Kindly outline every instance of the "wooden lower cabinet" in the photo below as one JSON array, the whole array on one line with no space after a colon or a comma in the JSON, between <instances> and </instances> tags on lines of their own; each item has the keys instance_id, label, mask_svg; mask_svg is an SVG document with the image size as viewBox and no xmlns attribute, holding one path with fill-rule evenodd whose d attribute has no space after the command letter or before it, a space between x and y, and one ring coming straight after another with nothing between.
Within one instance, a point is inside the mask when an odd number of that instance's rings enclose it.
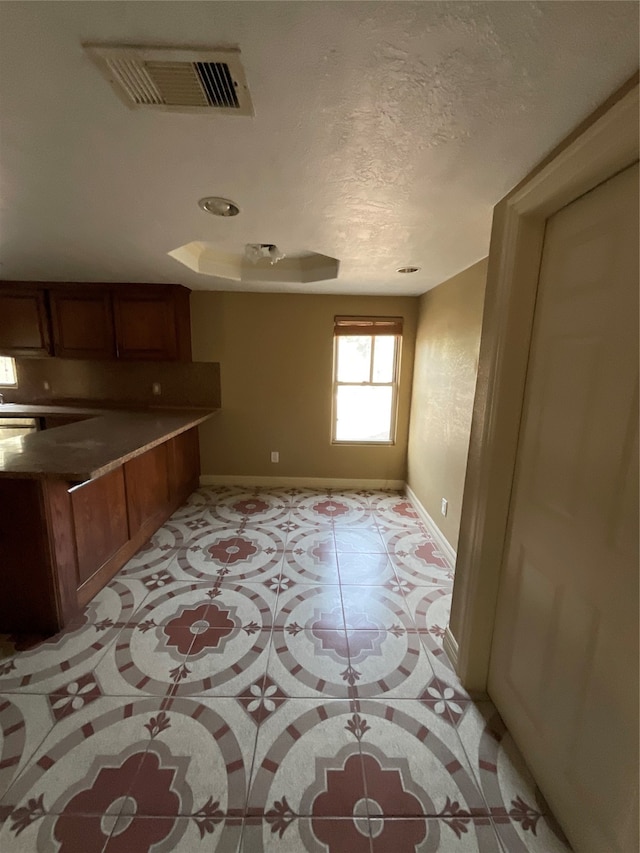
<instances>
[{"instance_id":1,"label":"wooden lower cabinet","mask_svg":"<svg viewBox=\"0 0 640 853\"><path fill-rule=\"evenodd\" d=\"M171 500L176 499L183 495L189 496L199 485L200 460L199 453L199 441L197 429L191 429L180 434L167 443L169 471L169 488Z\"/></svg>"},{"instance_id":2,"label":"wooden lower cabinet","mask_svg":"<svg viewBox=\"0 0 640 853\"><path fill-rule=\"evenodd\" d=\"M193 428L149 450L99 478L80 484L71 484L61 480L0 479L0 507L11 507L11 512L0 512L0 570L3 588L0 598L0 632L52 634L62 629L74 616L142 546L198 485L199 461L197 428Z\"/></svg>"},{"instance_id":3,"label":"wooden lower cabinet","mask_svg":"<svg viewBox=\"0 0 640 853\"><path fill-rule=\"evenodd\" d=\"M50 549L47 523L45 517L45 503L41 481L0 479L0 568L2 587L0 598L0 633L28 632L30 623L37 627L30 630L51 633L57 629L56 607L51 606L57 601L53 575L47 570L50 562Z\"/></svg>"},{"instance_id":4,"label":"wooden lower cabinet","mask_svg":"<svg viewBox=\"0 0 640 853\"><path fill-rule=\"evenodd\" d=\"M127 507L131 534L135 535L149 522L162 515L170 500L169 483L168 450L168 441L127 462L124 467L127 497Z\"/></svg>"},{"instance_id":5,"label":"wooden lower cabinet","mask_svg":"<svg viewBox=\"0 0 640 853\"><path fill-rule=\"evenodd\" d=\"M115 554L127 543L130 537L127 510L124 473L122 467L95 480L90 481L70 490L71 505L77 558L77 587L81 586L87 581Z\"/></svg>"}]
</instances>

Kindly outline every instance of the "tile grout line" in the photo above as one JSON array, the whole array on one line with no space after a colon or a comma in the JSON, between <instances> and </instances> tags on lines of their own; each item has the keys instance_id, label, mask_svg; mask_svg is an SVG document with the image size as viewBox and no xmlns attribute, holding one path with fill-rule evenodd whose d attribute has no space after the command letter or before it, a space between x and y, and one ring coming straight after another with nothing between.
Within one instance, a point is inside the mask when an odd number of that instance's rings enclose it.
<instances>
[{"instance_id":1,"label":"tile grout line","mask_svg":"<svg viewBox=\"0 0 640 853\"><path fill-rule=\"evenodd\" d=\"M421 656L426 658L432 676L440 678L440 674L435 670L435 658L425 643L428 632L419 632L415 608L410 604L409 594L399 583L402 579L398 567L391 554L391 549L389 543L382 534L381 524L384 520L371 504L371 498L367 496L367 503L371 521L383 543L387 560L399 586L398 592L393 595L399 595L407 619L418 639ZM307 585L293 579L293 589L297 586L303 589L307 586L317 586L325 589L336 587L339 592L342 617L342 627L340 631L344 631L348 665L352 666L351 644L347 627L346 610L344 594L345 587L354 590L372 585L361 583L348 584L344 583L339 567L339 558L337 547L336 530L340 528L336 524L336 518L331 518L331 532L338 570L338 578L336 584L315 583ZM361 702L373 703L380 706L390 703L421 701L411 696L403 697L388 696L384 693L379 696L357 698L357 688L355 697L348 696L344 698L318 694L309 690L309 696L301 696L287 700L293 702L299 701L306 702L313 700L324 702L346 701L352 709ZM246 787L243 813L241 819L241 829L238 841L238 850L242 850L245 839L245 831L247 827L247 813L254 773L256 768L258 738L272 715L270 713L267 718L261 720L256 724L250 761L247 755L247 762L248 774L246 778ZM285 592L282 588L282 583L278 583L273 603L269 605L271 609L271 628L269 629L268 648L263 650L265 661L264 665L259 667L260 674L256 676L255 683L260 683L264 687L271 663L274 659L275 625L279 611L280 603L285 601ZM226 698L225 696L206 696L195 693L178 696L172 693L174 686L169 686L163 697L141 693L131 697L131 701L158 700L160 707L166 702L170 702L176 699L198 701L208 698L212 700ZM369 849L373 850L372 820L379 817L384 819L386 815L371 814L368 801L368 789L366 775L364 771L362 740L358 740L358 745L365 796L367 797L366 810L367 823L369 831ZM487 808L487 814L490 814L488 804L485 798L484 793L478 780L468 753L456 727L452 725L455 735L454 739L457 743L456 754L460 748L460 755L464 757L471 769L473 780ZM295 531L287 530L283 540L283 552L281 560L276 569L275 578L282 581L287 565L287 546ZM90 671L95 672L97 664L101 662L118 641L129 621L128 619L119 629L113 639L101 652L95 665ZM259 581L252 579L245 580L241 579L234 581L230 576L228 580L217 574L213 588L224 588L225 583L234 583L240 586L258 584ZM31 753L17 779L12 781L12 786L22 774L29 765L31 757L36 754L61 720L55 722L43 737L39 744ZM109 848L117 823L125 808L124 801L112 827L109 835L102 850L106 851ZM148 590L132 613L130 619L142 609L154 591ZM256 527L267 532L274 526L275 522L268 520L261 523L256 520ZM491 827L499 847L503 847L503 843L496 830L494 819L490 817ZM246 515L238 526L236 540L244 530L252 529L246 525ZM287 506L286 521L290 520L293 512L293 496ZM187 661L196 641L195 635L182 662ZM234 694L228 696L229 700L238 700L239 694L244 691L236 688ZM178 558L177 550L171 557L167 566L174 566ZM131 791L142 768L142 762L136 772L129 791ZM116 699L127 698L116 694L104 693L104 697ZM389 591L385 584L374 584L382 590ZM257 488L253 490L253 496L258 496L263 493ZM212 598L205 613L205 618L214 602ZM339 493L329 492L326 496L332 499ZM152 744L150 739L145 750L145 756ZM464 699L465 704L474 704L472 699ZM46 696L51 695L49 691L42 694L30 694ZM261 818L261 829L265 823L263 814ZM320 529L320 527L313 527L309 526L309 530ZM232 525L235 531L235 522L228 522ZM449 710L447 706L445 714L449 715ZM203 587L206 582L210 590L208 582L202 581ZM299 526L297 532L305 527ZM268 492L264 500L270 497ZM227 559L224 565L230 565ZM22 695L29 695L17 690ZM200 511L206 511L206 506ZM401 815L391 815L395 818ZM221 531L226 530L222 526ZM424 820L429 816L423 816ZM326 494L321 491L320 495ZM391 528L387 527L388 533Z\"/></svg>"}]
</instances>

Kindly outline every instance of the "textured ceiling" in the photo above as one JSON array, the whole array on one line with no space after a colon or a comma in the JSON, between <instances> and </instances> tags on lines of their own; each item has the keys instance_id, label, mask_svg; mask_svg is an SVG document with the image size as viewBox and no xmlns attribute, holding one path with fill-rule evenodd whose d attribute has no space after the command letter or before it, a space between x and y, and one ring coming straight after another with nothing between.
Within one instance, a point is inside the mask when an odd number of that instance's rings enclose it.
<instances>
[{"instance_id":1,"label":"textured ceiling","mask_svg":"<svg viewBox=\"0 0 640 853\"><path fill-rule=\"evenodd\" d=\"M362 293L419 294L487 255L492 206L580 121L633 73L638 64L638 4L629 2L369 2L0 2L0 279L181 282L193 288ZM239 45L254 105L256 118L166 114L127 110L80 48L83 41L192 46ZM323 285L246 285L194 273L167 255L170 250L193 241L205 241L223 252L241 252L245 243L275 243L286 252L312 251L341 259L339 278ZM197 200L204 195L223 195L239 203L241 215L221 220L199 210ZM394 269L409 264L423 267L415 276L397 275Z\"/></svg>"}]
</instances>

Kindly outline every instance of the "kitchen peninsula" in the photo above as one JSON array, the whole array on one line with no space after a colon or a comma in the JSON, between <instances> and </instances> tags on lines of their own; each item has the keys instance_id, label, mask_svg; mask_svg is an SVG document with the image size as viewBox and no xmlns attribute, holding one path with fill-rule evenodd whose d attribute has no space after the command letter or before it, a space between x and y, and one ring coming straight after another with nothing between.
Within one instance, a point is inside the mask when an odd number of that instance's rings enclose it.
<instances>
[{"instance_id":1,"label":"kitchen peninsula","mask_svg":"<svg viewBox=\"0 0 640 853\"><path fill-rule=\"evenodd\" d=\"M218 410L213 408L177 408L136 410L83 408L76 406L25 405L17 403L1 406L2 415L40 418L53 423L66 421L65 425L0 441L0 568L2 588L0 599L0 632L35 632L51 634L62 629L131 557L198 485L199 459L197 427Z\"/></svg>"}]
</instances>

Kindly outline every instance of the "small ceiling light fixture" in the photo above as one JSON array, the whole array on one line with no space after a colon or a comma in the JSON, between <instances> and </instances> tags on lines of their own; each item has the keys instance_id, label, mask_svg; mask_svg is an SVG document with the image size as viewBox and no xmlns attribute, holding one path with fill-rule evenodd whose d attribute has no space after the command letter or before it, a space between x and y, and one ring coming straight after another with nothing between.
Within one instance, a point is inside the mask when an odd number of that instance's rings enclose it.
<instances>
[{"instance_id":1,"label":"small ceiling light fixture","mask_svg":"<svg viewBox=\"0 0 640 853\"><path fill-rule=\"evenodd\" d=\"M264 258L268 259L272 265L283 259L286 255L274 244L246 244L244 253L247 260L255 263Z\"/></svg>"},{"instance_id":2,"label":"small ceiling light fixture","mask_svg":"<svg viewBox=\"0 0 640 853\"><path fill-rule=\"evenodd\" d=\"M220 197L204 197L198 201L199 207L203 210L217 216L227 217L236 216L240 211L239 207L232 201L228 199Z\"/></svg>"},{"instance_id":3,"label":"small ceiling light fixture","mask_svg":"<svg viewBox=\"0 0 640 853\"><path fill-rule=\"evenodd\" d=\"M405 274L409 274L413 273L418 272L421 268L417 266L407 266L396 269L397 273Z\"/></svg>"}]
</instances>

